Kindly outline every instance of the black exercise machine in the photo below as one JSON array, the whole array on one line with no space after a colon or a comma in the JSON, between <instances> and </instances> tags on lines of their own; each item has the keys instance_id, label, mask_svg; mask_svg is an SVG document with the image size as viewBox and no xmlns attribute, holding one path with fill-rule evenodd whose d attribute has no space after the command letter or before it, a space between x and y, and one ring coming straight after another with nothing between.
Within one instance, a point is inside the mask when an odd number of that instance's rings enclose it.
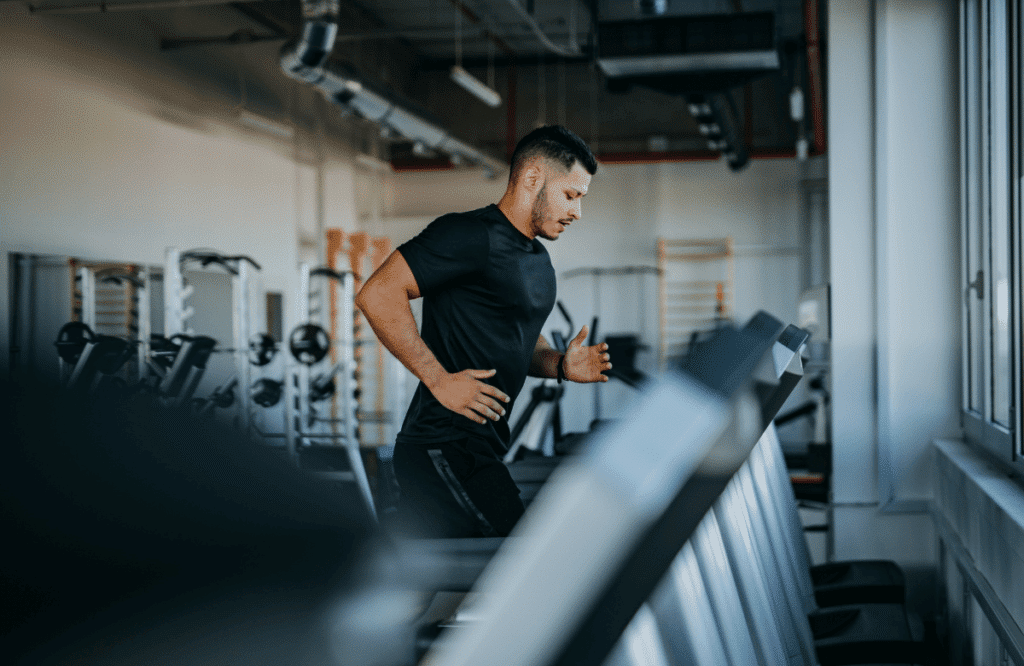
<instances>
[{"instance_id":1,"label":"black exercise machine","mask_svg":"<svg viewBox=\"0 0 1024 666\"><path fill-rule=\"evenodd\" d=\"M785 360L785 333L769 318L759 317L741 331L727 326L689 351L681 376L661 378L651 387L636 416L594 442L578 460L551 480L550 487L488 568L472 622L445 635L428 656L432 663L513 664L603 664L686 547L715 543L732 567L704 580L709 587L731 586L733 599L743 600L725 609L722 594L712 594L716 610L705 618L723 634L742 634L763 663L924 663L927 657L900 604L814 609L812 597L799 598L801 574L771 517L773 505L756 498L751 470L755 442L761 442L774 412L792 389L791 375L799 374L799 358L794 352ZM687 649L702 650L707 646L697 637L676 637ZM725 663L707 655L702 663Z\"/></svg>"},{"instance_id":2,"label":"black exercise machine","mask_svg":"<svg viewBox=\"0 0 1024 666\"><path fill-rule=\"evenodd\" d=\"M86 324L79 322L70 322L62 327L55 343L62 362L74 365L70 375L63 388L70 392L90 392L115 384L115 375L130 357L134 349L133 345L124 339L113 336L94 334Z\"/></svg>"}]
</instances>

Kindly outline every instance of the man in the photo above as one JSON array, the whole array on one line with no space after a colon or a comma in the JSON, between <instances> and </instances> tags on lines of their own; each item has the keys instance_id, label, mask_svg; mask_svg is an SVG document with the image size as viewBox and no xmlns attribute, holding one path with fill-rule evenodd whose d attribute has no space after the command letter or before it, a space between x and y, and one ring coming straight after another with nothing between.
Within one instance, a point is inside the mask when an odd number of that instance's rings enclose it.
<instances>
[{"instance_id":1,"label":"man","mask_svg":"<svg viewBox=\"0 0 1024 666\"><path fill-rule=\"evenodd\" d=\"M506 536L524 511L519 492L501 458L509 443L508 416L527 375L579 382L608 381L601 371L611 369L606 345L582 346L588 331L584 325L564 356L549 346L540 331L555 302L555 276L548 253L537 237L555 241L581 214L581 203L598 164L581 138L561 126L543 126L520 140L513 154L507 190L499 203L472 212L445 215L432 222L420 235L399 247L369 279L355 301L380 340L420 381L396 442L394 465L402 496L401 512L419 534L436 537ZM422 334L418 333L408 301L423 296Z\"/></svg>"}]
</instances>

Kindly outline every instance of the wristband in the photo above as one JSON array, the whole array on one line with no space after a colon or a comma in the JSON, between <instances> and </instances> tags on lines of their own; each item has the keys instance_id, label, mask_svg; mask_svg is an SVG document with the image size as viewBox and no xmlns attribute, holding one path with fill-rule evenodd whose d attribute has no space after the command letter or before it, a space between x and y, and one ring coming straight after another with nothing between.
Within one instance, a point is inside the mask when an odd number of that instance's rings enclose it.
<instances>
[{"instance_id":1,"label":"wristband","mask_svg":"<svg viewBox=\"0 0 1024 666\"><path fill-rule=\"evenodd\" d=\"M560 385L566 378L563 364L565 357L564 353L560 358L557 365L557 381Z\"/></svg>"}]
</instances>

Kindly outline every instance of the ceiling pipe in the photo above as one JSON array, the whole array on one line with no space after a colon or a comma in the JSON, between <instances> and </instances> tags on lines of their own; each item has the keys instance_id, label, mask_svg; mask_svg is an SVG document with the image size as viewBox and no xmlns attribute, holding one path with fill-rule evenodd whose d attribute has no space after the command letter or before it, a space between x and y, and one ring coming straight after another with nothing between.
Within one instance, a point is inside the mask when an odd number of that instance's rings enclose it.
<instances>
[{"instance_id":1,"label":"ceiling pipe","mask_svg":"<svg viewBox=\"0 0 1024 666\"><path fill-rule=\"evenodd\" d=\"M497 29L488 21L483 19L474 12L460 0L449 0L450 4L473 24L483 25L485 29L485 34L492 42L512 59L516 58L516 53L497 33Z\"/></svg>"},{"instance_id":2,"label":"ceiling pipe","mask_svg":"<svg viewBox=\"0 0 1024 666\"><path fill-rule=\"evenodd\" d=\"M508 4L515 10L518 15L528 26L543 45L550 51L558 55L566 57L578 56L580 53L579 45L573 41L565 47L560 46L554 43L544 32L529 11L517 0L507 0Z\"/></svg>"},{"instance_id":3,"label":"ceiling pipe","mask_svg":"<svg viewBox=\"0 0 1024 666\"><path fill-rule=\"evenodd\" d=\"M719 162L722 154L718 151L699 150L656 151L645 150L641 151L599 152L594 156L601 165L609 166L636 165L664 163ZM398 172L420 172L451 170L456 167L450 161L443 159L420 160L396 159L391 161L391 168ZM770 148L751 150L748 155L751 160L790 160L797 157L795 150L790 148Z\"/></svg>"},{"instance_id":4,"label":"ceiling pipe","mask_svg":"<svg viewBox=\"0 0 1024 666\"><path fill-rule=\"evenodd\" d=\"M442 152L453 156L459 162L480 165L491 178L508 169L506 164L455 138L437 124L424 118L425 114L411 110L409 105L395 98L393 93L375 86L352 71L328 61L337 36L339 0L302 0L302 9L304 21L302 34L298 40L285 46L281 53L281 67L287 76L316 87L328 101L379 125L383 133L400 136L413 142L422 144L423 148Z\"/></svg>"},{"instance_id":5,"label":"ceiling pipe","mask_svg":"<svg viewBox=\"0 0 1024 666\"><path fill-rule=\"evenodd\" d=\"M255 2L261 0L153 0L155 1L131 2L107 2L73 5L58 5L36 6L29 4L28 8L31 13L52 14L110 13L114 12L171 9L186 7L193 7L223 5L239 2Z\"/></svg>"},{"instance_id":6,"label":"ceiling pipe","mask_svg":"<svg viewBox=\"0 0 1024 666\"><path fill-rule=\"evenodd\" d=\"M721 159L719 151L649 151L598 153L595 157L602 165L628 165L662 163L698 162L717 162ZM789 148L779 148L777 149L762 149L750 151L748 155L751 160L795 159L796 151Z\"/></svg>"}]
</instances>

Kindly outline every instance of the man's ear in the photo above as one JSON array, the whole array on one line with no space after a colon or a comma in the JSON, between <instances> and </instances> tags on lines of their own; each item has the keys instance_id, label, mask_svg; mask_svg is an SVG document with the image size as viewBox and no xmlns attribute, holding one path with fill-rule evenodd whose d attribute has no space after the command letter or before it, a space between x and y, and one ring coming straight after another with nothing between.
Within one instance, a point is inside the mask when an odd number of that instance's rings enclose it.
<instances>
[{"instance_id":1,"label":"man's ear","mask_svg":"<svg viewBox=\"0 0 1024 666\"><path fill-rule=\"evenodd\" d=\"M520 181L523 187L528 191L532 193L539 191L544 182L543 174L538 163L535 161L524 168Z\"/></svg>"}]
</instances>

